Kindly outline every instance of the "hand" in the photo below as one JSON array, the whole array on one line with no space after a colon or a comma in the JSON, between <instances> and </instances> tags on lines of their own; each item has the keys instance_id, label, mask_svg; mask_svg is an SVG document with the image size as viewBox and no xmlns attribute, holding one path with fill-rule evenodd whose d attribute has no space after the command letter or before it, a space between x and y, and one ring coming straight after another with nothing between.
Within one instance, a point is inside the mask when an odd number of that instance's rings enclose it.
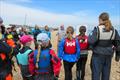
<instances>
[{"instance_id":1,"label":"hand","mask_svg":"<svg viewBox=\"0 0 120 80\"><path fill-rule=\"evenodd\" d=\"M39 68L38 63L37 61L35 67L36 65L36 69L38 69Z\"/></svg>"}]
</instances>

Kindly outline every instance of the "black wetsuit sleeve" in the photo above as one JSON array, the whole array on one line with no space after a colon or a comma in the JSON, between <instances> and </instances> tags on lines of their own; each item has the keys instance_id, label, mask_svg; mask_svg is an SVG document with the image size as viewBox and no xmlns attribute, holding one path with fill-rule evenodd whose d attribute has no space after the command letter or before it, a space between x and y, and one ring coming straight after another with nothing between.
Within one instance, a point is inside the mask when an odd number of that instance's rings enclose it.
<instances>
[{"instance_id":1,"label":"black wetsuit sleeve","mask_svg":"<svg viewBox=\"0 0 120 80\"><path fill-rule=\"evenodd\" d=\"M116 57L119 57L120 59L120 36L117 31L116 29L115 31L115 40L113 42L114 47L115 45Z\"/></svg>"},{"instance_id":2,"label":"black wetsuit sleeve","mask_svg":"<svg viewBox=\"0 0 120 80\"><path fill-rule=\"evenodd\" d=\"M2 41L0 41L0 53L10 54L10 52L13 56L18 54L20 46L21 45L18 45L14 48L11 47L6 43Z\"/></svg>"}]
</instances>

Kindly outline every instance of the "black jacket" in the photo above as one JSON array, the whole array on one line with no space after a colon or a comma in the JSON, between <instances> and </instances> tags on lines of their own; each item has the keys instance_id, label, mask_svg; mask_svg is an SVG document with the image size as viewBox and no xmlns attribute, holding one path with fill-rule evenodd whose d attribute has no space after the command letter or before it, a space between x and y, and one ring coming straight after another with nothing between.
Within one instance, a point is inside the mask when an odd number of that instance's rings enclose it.
<instances>
[{"instance_id":1,"label":"black jacket","mask_svg":"<svg viewBox=\"0 0 120 80\"><path fill-rule=\"evenodd\" d=\"M114 30L115 32L115 36L113 40L110 39L106 40L99 40L98 34L99 32L97 28L96 26L90 35L89 34L88 40L91 50L92 48L93 54L104 55L111 55L112 56L114 52L115 49L116 55L118 57L120 57L120 37L117 31L118 30Z\"/></svg>"},{"instance_id":2,"label":"black jacket","mask_svg":"<svg viewBox=\"0 0 120 80\"><path fill-rule=\"evenodd\" d=\"M2 60L1 55L0 58L0 72L6 70L9 72L11 72L12 66L11 60L12 56L13 56L17 55L19 51L20 45L18 45L14 48L11 47L3 41L1 39L0 41L0 54L5 54L6 57L5 60Z\"/></svg>"}]
</instances>

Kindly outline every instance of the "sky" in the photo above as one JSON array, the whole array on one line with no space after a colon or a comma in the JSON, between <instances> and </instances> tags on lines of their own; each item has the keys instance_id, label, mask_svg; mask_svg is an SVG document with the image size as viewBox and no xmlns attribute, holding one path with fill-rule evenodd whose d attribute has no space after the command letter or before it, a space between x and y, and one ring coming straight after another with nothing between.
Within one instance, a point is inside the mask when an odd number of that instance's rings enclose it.
<instances>
[{"instance_id":1,"label":"sky","mask_svg":"<svg viewBox=\"0 0 120 80\"><path fill-rule=\"evenodd\" d=\"M59 26L65 24L63 25L67 26L71 25L74 26L74 27L79 25L94 26L98 25L98 19L99 15L103 12L108 12L110 16L110 19L113 25L115 26L119 26L120 24L120 0L0 0L0 15L4 20L4 24L25 24L34 26L36 24L41 26L48 25L52 27L54 27Z\"/></svg>"}]
</instances>

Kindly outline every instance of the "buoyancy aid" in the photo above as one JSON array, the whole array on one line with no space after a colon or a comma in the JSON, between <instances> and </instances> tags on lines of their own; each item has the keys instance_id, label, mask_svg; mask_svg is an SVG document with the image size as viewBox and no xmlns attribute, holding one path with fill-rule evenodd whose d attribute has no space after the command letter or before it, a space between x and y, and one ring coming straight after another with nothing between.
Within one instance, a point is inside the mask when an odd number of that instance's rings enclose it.
<instances>
[{"instance_id":1,"label":"buoyancy aid","mask_svg":"<svg viewBox=\"0 0 120 80\"><path fill-rule=\"evenodd\" d=\"M20 51L17 55L17 57L19 64L24 65L28 65L28 56L32 51L33 50L29 49L27 50L23 53L21 55Z\"/></svg>"},{"instance_id":2,"label":"buoyancy aid","mask_svg":"<svg viewBox=\"0 0 120 80\"><path fill-rule=\"evenodd\" d=\"M76 40L74 38L71 40L70 40L66 38L65 40L64 51L64 52L68 54L72 54L76 53Z\"/></svg>"},{"instance_id":3,"label":"buoyancy aid","mask_svg":"<svg viewBox=\"0 0 120 80\"><path fill-rule=\"evenodd\" d=\"M88 47L88 36L84 35L86 36L77 36L79 43L81 51L82 50L86 50Z\"/></svg>"},{"instance_id":4,"label":"buoyancy aid","mask_svg":"<svg viewBox=\"0 0 120 80\"><path fill-rule=\"evenodd\" d=\"M52 65L51 67L51 60L50 49L44 49L46 50L42 50L40 54L40 58L38 64L38 69L35 70L36 73L49 73L51 69ZM36 63L36 57L38 53L38 50L35 50L34 55L34 63Z\"/></svg>"}]
</instances>

